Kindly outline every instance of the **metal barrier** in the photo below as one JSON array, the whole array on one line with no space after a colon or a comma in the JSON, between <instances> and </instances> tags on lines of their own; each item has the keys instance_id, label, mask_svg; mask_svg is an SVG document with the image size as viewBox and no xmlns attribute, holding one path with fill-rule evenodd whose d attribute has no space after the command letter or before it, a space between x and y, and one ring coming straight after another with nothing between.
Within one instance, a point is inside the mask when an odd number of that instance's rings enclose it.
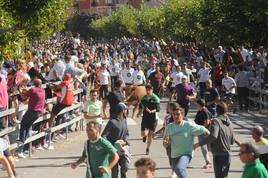
<instances>
[{"instance_id":1,"label":"metal barrier","mask_svg":"<svg viewBox=\"0 0 268 178\"><path fill-rule=\"evenodd\" d=\"M66 140L68 137L68 127L73 124L80 121L80 130L83 130L83 117L82 115L78 115L78 116L58 125L51 128L51 133L52 133L63 128L66 128ZM80 109L82 105L82 95L83 89L79 89L75 91L74 90L74 95L78 96L78 101L80 101L81 102L76 102L71 106L64 108L58 115L66 113L73 110ZM49 134L43 131L31 136L31 132L29 132L29 137L25 140L24 144L28 144L29 142L29 155L31 158L32 154L32 142L40 138L45 137ZM22 111L27 110L28 106L27 105L16 108L13 108L0 112L0 118L15 114ZM0 137L11 133L17 130L19 126L14 126L16 127L8 127L4 129L0 132ZM32 126L37 123L48 120L50 117L50 113L46 113L39 117L34 123L31 127L30 130L32 130ZM57 101L57 96L46 100L46 104L56 103ZM18 148L19 144L18 143L14 143L10 145L10 149L12 150ZM42 86L43 89L47 86ZM51 141L51 138L49 138L49 141Z\"/></svg>"}]
</instances>

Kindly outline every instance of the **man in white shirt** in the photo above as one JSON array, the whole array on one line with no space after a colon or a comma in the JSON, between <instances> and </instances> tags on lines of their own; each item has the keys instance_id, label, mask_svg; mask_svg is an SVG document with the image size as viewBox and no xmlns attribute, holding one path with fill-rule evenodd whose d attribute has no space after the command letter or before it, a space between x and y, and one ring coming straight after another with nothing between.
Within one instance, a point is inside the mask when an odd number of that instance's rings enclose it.
<instances>
[{"instance_id":1,"label":"man in white shirt","mask_svg":"<svg viewBox=\"0 0 268 178\"><path fill-rule=\"evenodd\" d=\"M58 60L53 66L49 73L47 78L49 82L50 81L60 81L62 78L64 74L65 70L66 67L64 62L62 60L58 59Z\"/></svg>"},{"instance_id":2,"label":"man in white shirt","mask_svg":"<svg viewBox=\"0 0 268 178\"><path fill-rule=\"evenodd\" d=\"M134 85L136 86L140 86L146 83L146 79L144 73L141 69L141 68L140 64L137 64L137 68L134 72L133 75Z\"/></svg>"},{"instance_id":3,"label":"man in white shirt","mask_svg":"<svg viewBox=\"0 0 268 178\"><path fill-rule=\"evenodd\" d=\"M233 97L235 93L236 83L234 79L228 75L228 72L225 72L224 74L224 78L222 79L222 83L223 89L225 92L225 97L228 99L232 99L232 97Z\"/></svg>"},{"instance_id":4,"label":"man in white shirt","mask_svg":"<svg viewBox=\"0 0 268 178\"><path fill-rule=\"evenodd\" d=\"M181 72L181 68L179 65L176 67L176 71L172 72L170 77L172 78L172 83L171 87L175 88L175 86L181 83L181 79L184 74Z\"/></svg>"},{"instance_id":5,"label":"man in white shirt","mask_svg":"<svg viewBox=\"0 0 268 178\"><path fill-rule=\"evenodd\" d=\"M100 88L100 98L103 99L107 97L109 91L108 89L110 82L110 74L107 70L106 68L106 64L101 64L101 70L99 74L100 84L101 85Z\"/></svg>"},{"instance_id":6,"label":"man in white shirt","mask_svg":"<svg viewBox=\"0 0 268 178\"><path fill-rule=\"evenodd\" d=\"M117 79L118 81L120 71L121 69L120 64L117 62L115 56L112 60L112 62L109 67L110 74L111 78L111 88L113 91L114 87L114 84Z\"/></svg>"},{"instance_id":7,"label":"man in white shirt","mask_svg":"<svg viewBox=\"0 0 268 178\"><path fill-rule=\"evenodd\" d=\"M208 63L204 62L201 63L202 68L198 71L199 83L200 95L202 99L204 96L204 92L206 88L206 84L205 82L210 79L210 75L211 67Z\"/></svg>"},{"instance_id":8,"label":"man in white shirt","mask_svg":"<svg viewBox=\"0 0 268 178\"><path fill-rule=\"evenodd\" d=\"M156 71L156 63L153 63L151 68L147 71L147 79L150 75L150 74Z\"/></svg>"},{"instance_id":9,"label":"man in white shirt","mask_svg":"<svg viewBox=\"0 0 268 178\"><path fill-rule=\"evenodd\" d=\"M126 68L122 70L122 73L123 81L125 84L126 85L132 85L133 83L133 77L134 69L130 67L130 66L129 62L126 62Z\"/></svg>"}]
</instances>

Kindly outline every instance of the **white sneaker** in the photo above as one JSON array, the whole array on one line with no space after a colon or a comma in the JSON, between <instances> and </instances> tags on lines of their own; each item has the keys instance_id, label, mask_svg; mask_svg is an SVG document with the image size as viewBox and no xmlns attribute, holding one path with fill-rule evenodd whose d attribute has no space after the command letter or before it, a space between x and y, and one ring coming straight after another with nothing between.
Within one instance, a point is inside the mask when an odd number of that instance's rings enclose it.
<instances>
[{"instance_id":1,"label":"white sneaker","mask_svg":"<svg viewBox=\"0 0 268 178\"><path fill-rule=\"evenodd\" d=\"M26 158L26 156L22 153L18 153L18 157L21 158Z\"/></svg>"},{"instance_id":2,"label":"white sneaker","mask_svg":"<svg viewBox=\"0 0 268 178\"><path fill-rule=\"evenodd\" d=\"M58 136L63 139L67 139L66 138L64 135L60 134Z\"/></svg>"},{"instance_id":3,"label":"white sneaker","mask_svg":"<svg viewBox=\"0 0 268 178\"><path fill-rule=\"evenodd\" d=\"M178 178L175 172L173 170L169 178Z\"/></svg>"},{"instance_id":4,"label":"white sneaker","mask_svg":"<svg viewBox=\"0 0 268 178\"><path fill-rule=\"evenodd\" d=\"M46 148L49 150L54 150L54 146L52 145L51 145Z\"/></svg>"},{"instance_id":5,"label":"white sneaker","mask_svg":"<svg viewBox=\"0 0 268 178\"><path fill-rule=\"evenodd\" d=\"M36 148L38 150L44 150L44 149L41 145Z\"/></svg>"}]
</instances>

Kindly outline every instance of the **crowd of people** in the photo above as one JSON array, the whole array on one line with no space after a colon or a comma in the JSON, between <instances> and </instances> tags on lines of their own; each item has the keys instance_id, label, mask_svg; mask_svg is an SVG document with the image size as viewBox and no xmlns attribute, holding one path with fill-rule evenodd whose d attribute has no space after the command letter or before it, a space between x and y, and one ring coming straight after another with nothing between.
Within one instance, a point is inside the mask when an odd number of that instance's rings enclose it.
<instances>
[{"instance_id":1,"label":"crowd of people","mask_svg":"<svg viewBox=\"0 0 268 178\"><path fill-rule=\"evenodd\" d=\"M129 106L126 88L134 86L144 88L145 94L140 99L136 96L135 101L142 113L141 131L142 141L146 143L145 154L150 156L150 148L155 135L163 132L163 144L166 149L172 172L171 177L188 178L186 169L193 157L192 151L200 146L205 160L204 168L208 169L214 166L215 178L222 178L227 177L230 165L230 145L236 142L240 147L240 157L242 162L246 164L243 178L247 178L252 174L267 177L267 161L264 149L268 142L263 136L263 129L258 125L253 131L253 137L259 147L258 151L252 144L240 143L235 137L230 119L227 114L229 108L234 108L233 104L237 99L239 112L248 112L250 104L249 97L252 88L265 88L268 81L268 57L266 48L247 49L242 46L235 48L224 48L220 45L216 48L210 48L198 43L181 43L154 39L150 41L134 38L121 38L108 41L80 40L79 35L72 37L68 37L61 35L54 35L51 39L43 42L34 42L26 48L25 57L16 60L7 58L2 62L0 74L0 112L10 109L27 105L28 109L0 118L0 130L10 127L17 127L17 132L13 132L7 135L2 135L0 142L0 159L7 168L9 177L16 178L15 164L12 156L16 155L20 158L25 158L24 152L29 151L29 145L25 142L30 132L34 134L45 131L48 136L34 141L33 146L41 150L45 148L52 149L52 142L63 136L64 129L52 133L52 128L74 117L79 110L61 114L61 111L77 102L83 102L82 110L86 126L86 130L88 137L81 158L70 166L75 169L80 163L87 162L87 178L109 177L109 169L113 178L119 177L126 178L131 156L129 149L130 145L128 140L129 134L126 117ZM145 158L139 160L134 164L137 168L137 177L141 178L154 176L156 164L152 161ZM156 130L161 97L167 97L169 101L167 108L168 115L164 119L164 125L160 130ZM194 124L188 118L188 113L192 102L197 102L197 112ZM35 123L38 118L45 114L50 114L50 119ZM74 91L80 88L84 90L82 98L74 96ZM9 150L7 145L15 143L19 144L17 150ZM54 105L45 101L56 96L58 100ZM209 158L208 145L212 149L213 161ZM102 125L104 119L109 119L106 127ZM198 143L194 144L194 136L198 136ZM111 107L107 113L107 103ZM256 164L258 168L252 168L252 164ZM258 152L261 152L260 162ZM77 122L74 130L78 129Z\"/></svg>"}]
</instances>

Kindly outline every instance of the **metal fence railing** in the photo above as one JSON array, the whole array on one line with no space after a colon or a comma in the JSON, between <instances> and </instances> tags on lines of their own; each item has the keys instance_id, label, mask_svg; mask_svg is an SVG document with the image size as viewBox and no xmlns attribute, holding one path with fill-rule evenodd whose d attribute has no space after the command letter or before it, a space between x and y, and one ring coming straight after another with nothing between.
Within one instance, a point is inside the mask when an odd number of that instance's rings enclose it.
<instances>
[{"instance_id":1,"label":"metal fence railing","mask_svg":"<svg viewBox=\"0 0 268 178\"><path fill-rule=\"evenodd\" d=\"M80 122L80 130L83 130L83 119L82 112L80 112L73 118L67 119L66 122L60 124L51 128L51 132L49 133L52 133L61 129L65 128L66 130L65 135L66 133L66 140L68 136L68 130L69 126L77 122ZM74 90L74 95L77 96L77 101L75 101L73 105L63 109L58 115L63 114L72 111L78 110L82 108L82 95L83 89L79 89L75 91ZM32 154L32 142L43 137L45 137L49 134L44 131L38 133L33 135L29 131L29 137L25 140L24 144L29 144L29 155L31 158ZM22 111L27 110L28 106L24 105L17 108L13 108L0 112L0 118L7 117ZM19 125L15 126L11 126L4 129L0 132L0 137L9 134L18 130L19 129ZM37 119L32 126L36 123L40 123L40 122L48 120L50 117L50 113L45 113ZM53 97L46 100L46 104L52 104L57 102L57 97ZM10 148L12 150L18 148L18 143L11 143ZM48 137L50 143L52 137ZM47 86L43 86L44 89ZM32 127L31 128L30 130L32 130Z\"/></svg>"}]
</instances>

